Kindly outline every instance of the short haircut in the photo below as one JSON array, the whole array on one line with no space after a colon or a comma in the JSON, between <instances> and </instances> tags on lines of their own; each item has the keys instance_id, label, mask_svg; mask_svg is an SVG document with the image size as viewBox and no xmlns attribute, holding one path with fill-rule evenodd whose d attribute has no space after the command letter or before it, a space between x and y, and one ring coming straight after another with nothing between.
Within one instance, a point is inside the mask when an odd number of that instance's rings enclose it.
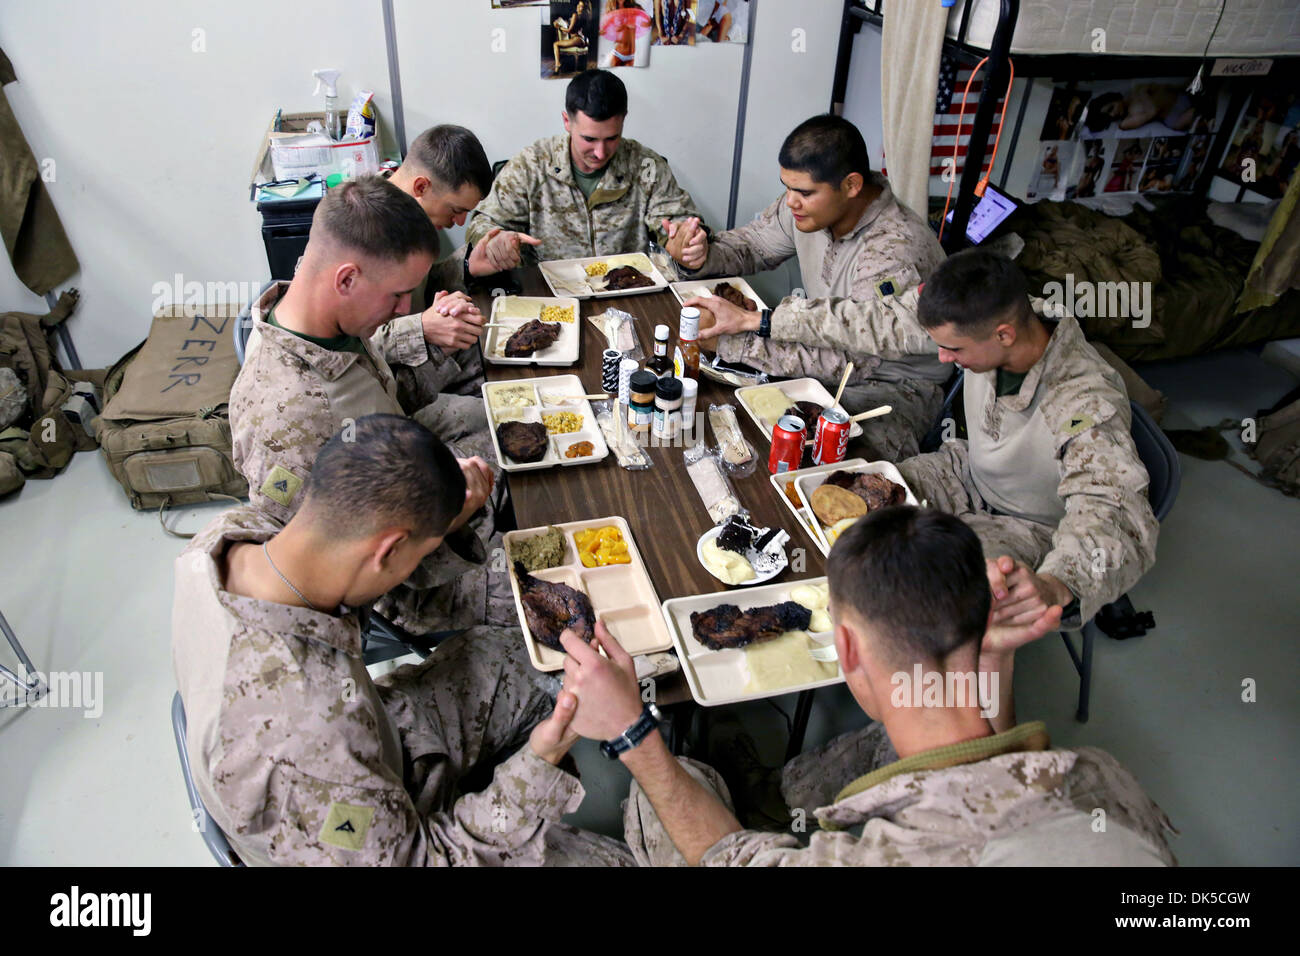
<instances>
[{"instance_id":1,"label":"short haircut","mask_svg":"<svg viewBox=\"0 0 1300 956\"><path fill-rule=\"evenodd\" d=\"M1025 276L1010 259L981 249L969 249L948 257L923 284L918 303L918 319L925 329L934 329L951 323L963 335L977 339L987 337L998 323L1009 319L1022 326L1032 314Z\"/></svg>"},{"instance_id":2,"label":"short haircut","mask_svg":"<svg viewBox=\"0 0 1300 956\"><path fill-rule=\"evenodd\" d=\"M313 521L324 525L332 537L354 540L391 526L406 526L417 539L444 534L464 505L466 482L458 462L445 444L422 425L401 415L374 414L362 417L331 438L318 453L306 485L303 510L310 511Z\"/></svg>"},{"instance_id":3,"label":"short haircut","mask_svg":"<svg viewBox=\"0 0 1300 956\"><path fill-rule=\"evenodd\" d=\"M565 109L572 120L581 111L593 120L600 122L626 114L628 110L628 100L626 88L622 81L610 71L591 69L576 76L569 84L566 91Z\"/></svg>"},{"instance_id":4,"label":"short haircut","mask_svg":"<svg viewBox=\"0 0 1300 956\"><path fill-rule=\"evenodd\" d=\"M328 190L318 205L312 220L311 236L321 233L350 250L386 262L401 262L414 253L424 253L436 256L439 250L438 234L418 202L396 186L379 176L367 175Z\"/></svg>"},{"instance_id":5,"label":"short haircut","mask_svg":"<svg viewBox=\"0 0 1300 956\"><path fill-rule=\"evenodd\" d=\"M837 187L851 172L859 172L866 180L871 172L868 151L861 133L855 125L846 119L830 114L823 114L804 121L787 136L780 149L779 164L784 169L807 173L816 182L830 184Z\"/></svg>"},{"instance_id":6,"label":"short haircut","mask_svg":"<svg viewBox=\"0 0 1300 956\"><path fill-rule=\"evenodd\" d=\"M907 666L917 663L942 663L953 651L972 643L978 648L986 629L991 600L983 551L977 535L958 518L938 510L899 505L872 512L845 530L832 549L827 564L831 600L837 608L846 608L880 633L882 655L891 666Z\"/></svg>"},{"instance_id":7,"label":"short haircut","mask_svg":"<svg viewBox=\"0 0 1300 956\"><path fill-rule=\"evenodd\" d=\"M472 184L482 195L487 195L492 185L491 165L483 147L477 137L468 129L460 126L444 124L433 127L421 133L411 144L407 159L447 191L456 191L467 183Z\"/></svg>"}]
</instances>

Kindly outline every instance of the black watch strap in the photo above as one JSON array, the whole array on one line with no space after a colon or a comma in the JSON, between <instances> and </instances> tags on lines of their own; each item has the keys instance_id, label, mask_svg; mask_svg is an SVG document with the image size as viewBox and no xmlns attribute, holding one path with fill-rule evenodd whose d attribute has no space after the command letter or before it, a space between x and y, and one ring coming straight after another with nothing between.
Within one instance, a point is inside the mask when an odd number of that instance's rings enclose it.
<instances>
[{"instance_id":1,"label":"black watch strap","mask_svg":"<svg viewBox=\"0 0 1300 956\"><path fill-rule=\"evenodd\" d=\"M653 703L646 703L640 718L618 737L612 740L600 742L600 750L608 759L617 760L621 754L633 749L658 726L662 714Z\"/></svg>"},{"instance_id":2,"label":"black watch strap","mask_svg":"<svg viewBox=\"0 0 1300 956\"><path fill-rule=\"evenodd\" d=\"M472 277L469 266L469 262L473 249L473 244L467 244L466 249L466 253L463 262L463 284L467 292L471 283Z\"/></svg>"},{"instance_id":3,"label":"black watch strap","mask_svg":"<svg viewBox=\"0 0 1300 956\"><path fill-rule=\"evenodd\" d=\"M763 309L760 313L760 320L758 328L755 333L759 338L770 338L771 332L771 317L772 313L770 309Z\"/></svg>"}]
</instances>

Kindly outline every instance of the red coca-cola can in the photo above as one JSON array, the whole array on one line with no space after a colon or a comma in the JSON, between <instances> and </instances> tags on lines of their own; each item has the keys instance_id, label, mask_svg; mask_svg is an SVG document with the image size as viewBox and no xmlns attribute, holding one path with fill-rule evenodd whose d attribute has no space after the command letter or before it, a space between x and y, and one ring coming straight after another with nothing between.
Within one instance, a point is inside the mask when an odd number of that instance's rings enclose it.
<instances>
[{"instance_id":1,"label":"red coca-cola can","mask_svg":"<svg viewBox=\"0 0 1300 956\"><path fill-rule=\"evenodd\" d=\"M843 461L846 456L850 430L849 416L839 409L827 408L822 413L817 423L813 452L813 460L818 465L837 463Z\"/></svg>"},{"instance_id":2,"label":"red coca-cola can","mask_svg":"<svg viewBox=\"0 0 1300 956\"><path fill-rule=\"evenodd\" d=\"M768 464L770 473L775 474L798 469L802 461L806 432L806 427L803 420L790 414L780 418L772 433L772 441Z\"/></svg>"}]
</instances>

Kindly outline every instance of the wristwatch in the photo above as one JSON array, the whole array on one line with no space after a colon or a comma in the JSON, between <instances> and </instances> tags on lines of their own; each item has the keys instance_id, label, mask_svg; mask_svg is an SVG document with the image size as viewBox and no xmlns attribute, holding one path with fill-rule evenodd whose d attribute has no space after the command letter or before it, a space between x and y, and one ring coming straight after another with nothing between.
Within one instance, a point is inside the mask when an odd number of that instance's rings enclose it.
<instances>
[{"instance_id":1,"label":"wristwatch","mask_svg":"<svg viewBox=\"0 0 1300 956\"><path fill-rule=\"evenodd\" d=\"M661 713L654 703L646 703L639 719L635 722L616 739L600 742L600 750L608 759L615 760L619 759L620 755L634 748L657 727L662 717Z\"/></svg>"},{"instance_id":2,"label":"wristwatch","mask_svg":"<svg viewBox=\"0 0 1300 956\"><path fill-rule=\"evenodd\" d=\"M759 327L755 330L755 334L762 339L770 338L771 332L771 317L772 313L770 309L763 309L760 313Z\"/></svg>"},{"instance_id":3,"label":"wristwatch","mask_svg":"<svg viewBox=\"0 0 1300 956\"><path fill-rule=\"evenodd\" d=\"M473 249L473 245L467 243L466 252L463 262L463 283L466 290L469 290L472 278L469 266L469 262Z\"/></svg>"}]
</instances>

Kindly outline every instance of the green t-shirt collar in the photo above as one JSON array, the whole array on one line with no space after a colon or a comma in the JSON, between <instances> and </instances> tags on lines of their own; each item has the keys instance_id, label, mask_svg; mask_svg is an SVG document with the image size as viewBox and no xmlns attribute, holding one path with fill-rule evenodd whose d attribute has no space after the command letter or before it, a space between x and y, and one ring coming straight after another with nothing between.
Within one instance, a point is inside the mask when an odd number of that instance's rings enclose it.
<instances>
[{"instance_id":1,"label":"green t-shirt collar","mask_svg":"<svg viewBox=\"0 0 1300 956\"><path fill-rule=\"evenodd\" d=\"M360 354L365 352L364 344L358 337L346 334L325 338L311 335L286 328L277 321L274 316L275 306L273 306L267 315L265 320L268 324L287 332L318 346L334 352L354 352Z\"/></svg>"}]
</instances>

